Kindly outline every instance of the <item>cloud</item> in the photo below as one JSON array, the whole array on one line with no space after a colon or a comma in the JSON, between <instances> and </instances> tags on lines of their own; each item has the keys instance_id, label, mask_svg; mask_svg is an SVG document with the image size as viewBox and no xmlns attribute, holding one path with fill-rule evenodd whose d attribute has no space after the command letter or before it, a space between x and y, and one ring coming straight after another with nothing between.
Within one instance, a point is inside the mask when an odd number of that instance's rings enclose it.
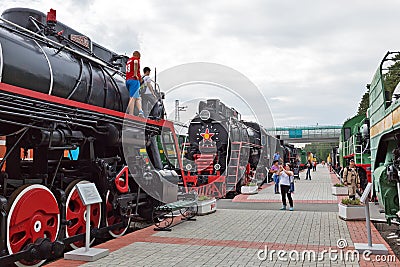
<instances>
[{"instance_id":1,"label":"cloud","mask_svg":"<svg viewBox=\"0 0 400 267\"><path fill-rule=\"evenodd\" d=\"M397 33L400 19L396 12L400 7L400 3L388 0L376 1L314 1L310 0L292 1L255 0L251 1L228 0L191 2L155 0L135 2L116 0L111 2L103 0L71 1L52 0L50 7L47 1L3 0L0 4L2 10L14 6L30 7L45 12L51 7L57 9L58 19L81 32L86 34L94 41L118 53L130 55L133 50L138 49L142 52L142 64L155 68L160 72L181 64L193 62L210 62L225 65L242 73L258 86L267 100L278 125L284 126L286 122L294 125L323 124L339 124L356 113L358 104L383 56L387 50L398 50L400 37ZM252 95L243 87L242 96L257 102L257 97ZM230 106L241 105L237 100L227 100L235 102L225 104ZM173 102L166 105L173 107ZM177 77L183 73L176 73Z\"/></svg>"}]
</instances>

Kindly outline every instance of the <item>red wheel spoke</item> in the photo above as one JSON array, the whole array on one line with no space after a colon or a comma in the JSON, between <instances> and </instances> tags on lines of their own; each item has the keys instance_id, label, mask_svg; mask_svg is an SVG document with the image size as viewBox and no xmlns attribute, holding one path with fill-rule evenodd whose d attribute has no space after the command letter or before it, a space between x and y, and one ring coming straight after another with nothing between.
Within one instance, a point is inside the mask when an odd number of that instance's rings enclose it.
<instances>
[{"instance_id":1,"label":"red wheel spoke","mask_svg":"<svg viewBox=\"0 0 400 267\"><path fill-rule=\"evenodd\" d=\"M42 185L36 184L34 185L20 187L10 198L10 203L9 214L7 220L7 226L8 230L7 239L7 247L10 254L11 254L21 251L27 245L33 243L39 238L48 237L51 241L55 241L58 235L60 219L59 216L58 204L52 192ZM32 265L42 262L40 261L28 262L27 265Z\"/></svg>"},{"instance_id":2,"label":"red wheel spoke","mask_svg":"<svg viewBox=\"0 0 400 267\"><path fill-rule=\"evenodd\" d=\"M110 226L121 222L122 218L118 215L118 211L114 211L114 208L111 201L113 200L113 194L112 196L110 192L107 192L106 201L105 200L106 210L106 222L107 226ZM114 237L118 237L123 235L129 227L130 223L130 219L129 219L126 227L116 228L118 229L109 230L110 235Z\"/></svg>"},{"instance_id":3,"label":"red wheel spoke","mask_svg":"<svg viewBox=\"0 0 400 267\"><path fill-rule=\"evenodd\" d=\"M26 231L21 233L16 233L12 235L10 235L10 242L13 249L13 251L17 252L22 250L25 245L26 245L28 240L31 240L31 237L27 235Z\"/></svg>"},{"instance_id":4,"label":"red wheel spoke","mask_svg":"<svg viewBox=\"0 0 400 267\"><path fill-rule=\"evenodd\" d=\"M74 186L79 183L87 183L87 181L81 181L79 182L71 183L69 187L70 190L66 189L67 195L68 193L66 206L67 204L66 216L67 220L71 221L72 225L66 227L67 236L70 237L85 232L86 228L86 207L81 200L77 191ZM100 224L101 215L100 204L92 205L91 210L90 221L91 227L99 228ZM81 247L85 245L83 241L79 241L70 245L74 248Z\"/></svg>"},{"instance_id":5,"label":"red wheel spoke","mask_svg":"<svg viewBox=\"0 0 400 267\"><path fill-rule=\"evenodd\" d=\"M73 235L78 229L76 228L85 227L85 221L82 219L78 219L76 220L72 220L72 225L68 226L67 229L69 235Z\"/></svg>"}]
</instances>

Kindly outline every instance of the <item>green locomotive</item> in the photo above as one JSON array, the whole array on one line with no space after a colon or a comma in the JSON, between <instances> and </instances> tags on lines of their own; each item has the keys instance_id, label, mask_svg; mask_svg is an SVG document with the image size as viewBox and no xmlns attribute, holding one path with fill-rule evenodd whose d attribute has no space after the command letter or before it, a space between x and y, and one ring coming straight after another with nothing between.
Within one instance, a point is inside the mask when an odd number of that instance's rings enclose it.
<instances>
[{"instance_id":1,"label":"green locomotive","mask_svg":"<svg viewBox=\"0 0 400 267\"><path fill-rule=\"evenodd\" d=\"M361 185L364 190L368 182L371 182L371 158L370 151L369 128L369 119L363 114L357 115L345 121L342 127L340 136L339 145L339 156L340 166L344 167L347 166L350 159L354 160L358 170L360 177Z\"/></svg>"},{"instance_id":2,"label":"green locomotive","mask_svg":"<svg viewBox=\"0 0 400 267\"><path fill-rule=\"evenodd\" d=\"M400 163L400 90L398 85L400 80L400 52L388 52L381 62L376 72L370 85L369 108L368 112L370 121L371 161L371 166L373 170L373 180L374 190L378 197L380 203L383 205L388 223L393 219L399 219Z\"/></svg>"}]
</instances>

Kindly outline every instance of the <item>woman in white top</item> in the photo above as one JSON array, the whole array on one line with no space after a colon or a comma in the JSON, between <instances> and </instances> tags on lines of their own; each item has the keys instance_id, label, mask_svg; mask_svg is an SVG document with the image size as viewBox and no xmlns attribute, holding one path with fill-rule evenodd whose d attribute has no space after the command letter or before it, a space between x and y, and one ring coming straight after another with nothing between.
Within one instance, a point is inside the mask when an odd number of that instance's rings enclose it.
<instances>
[{"instance_id":1,"label":"woman in white top","mask_svg":"<svg viewBox=\"0 0 400 267\"><path fill-rule=\"evenodd\" d=\"M293 201L291 196L290 185L293 179L293 175L294 175L292 171L290 171L290 165L286 163L285 167L280 166L280 170L279 170L278 174L280 177L280 183L282 200L283 206L280 210L286 210L286 195L288 199L290 207L289 211L293 211Z\"/></svg>"}]
</instances>

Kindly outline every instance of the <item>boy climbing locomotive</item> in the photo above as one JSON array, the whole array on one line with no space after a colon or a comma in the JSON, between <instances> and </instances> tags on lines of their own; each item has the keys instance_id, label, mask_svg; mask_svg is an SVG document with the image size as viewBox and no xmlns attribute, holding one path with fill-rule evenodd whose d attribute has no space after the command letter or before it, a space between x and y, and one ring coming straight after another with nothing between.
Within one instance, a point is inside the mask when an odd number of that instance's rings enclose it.
<instances>
[{"instance_id":1,"label":"boy climbing locomotive","mask_svg":"<svg viewBox=\"0 0 400 267\"><path fill-rule=\"evenodd\" d=\"M133 115L135 106L136 106L139 111L139 116L144 117L144 113L142 109L142 105L139 90L141 81L140 68L140 58L141 56L139 51L134 51L131 58L127 61L126 66L126 86L129 91L130 99L128 105L128 114Z\"/></svg>"}]
</instances>

